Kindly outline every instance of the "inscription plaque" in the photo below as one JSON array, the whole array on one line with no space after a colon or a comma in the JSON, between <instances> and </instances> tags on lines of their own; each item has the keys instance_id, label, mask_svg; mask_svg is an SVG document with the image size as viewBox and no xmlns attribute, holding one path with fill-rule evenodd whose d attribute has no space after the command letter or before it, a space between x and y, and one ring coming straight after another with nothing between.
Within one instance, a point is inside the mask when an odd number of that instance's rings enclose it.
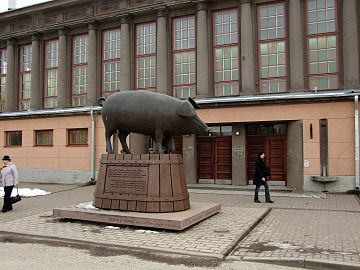
<instances>
[{"instance_id":1,"label":"inscription plaque","mask_svg":"<svg viewBox=\"0 0 360 270\"><path fill-rule=\"evenodd\" d=\"M108 166L107 169L106 175L105 192L118 193L125 194L123 193L134 194L138 194L147 195L148 183L148 178L149 166Z\"/></svg>"}]
</instances>

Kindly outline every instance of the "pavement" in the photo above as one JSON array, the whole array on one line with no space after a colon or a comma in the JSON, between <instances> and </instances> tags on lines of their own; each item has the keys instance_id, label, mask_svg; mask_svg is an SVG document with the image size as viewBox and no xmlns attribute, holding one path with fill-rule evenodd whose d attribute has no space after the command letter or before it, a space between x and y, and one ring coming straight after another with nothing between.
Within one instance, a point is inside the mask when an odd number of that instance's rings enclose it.
<instances>
[{"instance_id":1,"label":"pavement","mask_svg":"<svg viewBox=\"0 0 360 270\"><path fill-rule=\"evenodd\" d=\"M90 186L24 183L21 187L38 188L51 192L50 195L26 198L14 205L14 211L0 214L0 240L4 242L33 242L50 243L54 245L73 245L106 249L118 249L164 256L172 255L183 256L198 262L208 260L223 262L234 260L239 261L251 261L316 269L360 269L360 201L357 196L345 194L313 193L292 192L286 189L272 188L271 195L275 203L271 204L263 203L259 204L253 203L252 186L244 189L223 188L223 186L189 186L190 201L195 202L216 202L222 205L221 212L181 232L159 230L75 221L63 220L52 217L52 209L92 201L95 186ZM260 192L260 200L265 196Z\"/></svg>"}]
</instances>

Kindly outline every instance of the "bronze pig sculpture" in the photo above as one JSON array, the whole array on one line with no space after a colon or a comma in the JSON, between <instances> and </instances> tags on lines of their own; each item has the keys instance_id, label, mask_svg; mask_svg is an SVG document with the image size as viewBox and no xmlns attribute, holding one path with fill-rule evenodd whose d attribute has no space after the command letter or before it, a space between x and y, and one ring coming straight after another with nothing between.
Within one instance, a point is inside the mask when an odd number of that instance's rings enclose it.
<instances>
[{"instance_id":1,"label":"bronze pig sculpture","mask_svg":"<svg viewBox=\"0 0 360 270\"><path fill-rule=\"evenodd\" d=\"M177 99L167 95L153 92L140 90L124 91L113 94L105 99L100 97L98 105L102 106L102 117L105 127L106 151L113 154L113 150L110 138L114 133L118 132L119 139L124 153L131 153L125 139L131 133L136 133L151 136L155 141L155 153L164 153L163 144L164 138L167 144L167 151L170 153L175 153L175 146L173 136L178 135L196 134L206 136L209 132L209 127L196 115L195 108L199 108L195 102L191 98L189 101Z\"/></svg>"}]
</instances>

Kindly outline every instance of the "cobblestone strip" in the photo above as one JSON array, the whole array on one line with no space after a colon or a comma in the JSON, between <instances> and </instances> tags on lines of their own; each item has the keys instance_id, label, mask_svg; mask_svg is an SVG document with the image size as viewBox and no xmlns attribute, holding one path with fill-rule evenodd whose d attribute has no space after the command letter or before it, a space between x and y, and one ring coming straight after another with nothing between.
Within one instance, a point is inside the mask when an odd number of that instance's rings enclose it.
<instances>
[{"instance_id":1,"label":"cobblestone strip","mask_svg":"<svg viewBox=\"0 0 360 270\"><path fill-rule=\"evenodd\" d=\"M195 254L210 257L222 258L224 253L240 236L240 239L257 220L264 216L268 209L241 208L233 207L224 207L221 212L181 232L176 232L161 230L152 230L129 227L106 226L84 222L71 222L59 220L49 217L49 213L21 218L14 221L4 222L0 229L0 233L4 235L11 233L31 237L37 237L51 240L52 239L91 243L97 244L112 245L116 247L141 249L191 255Z\"/></svg>"},{"instance_id":2,"label":"cobblestone strip","mask_svg":"<svg viewBox=\"0 0 360 270\"><path fill-rule=\"evenodd\" d=\"M324 261L335 264L347 264L360 267L360 233L359 229L360 221L360 213L356 212L339 212L315 210L293 210L273 209L269 215L241 242L231 255L231 258L247 260L277 260L302 261L306 264L311 262Z\"/></svg>"}]
</instances>

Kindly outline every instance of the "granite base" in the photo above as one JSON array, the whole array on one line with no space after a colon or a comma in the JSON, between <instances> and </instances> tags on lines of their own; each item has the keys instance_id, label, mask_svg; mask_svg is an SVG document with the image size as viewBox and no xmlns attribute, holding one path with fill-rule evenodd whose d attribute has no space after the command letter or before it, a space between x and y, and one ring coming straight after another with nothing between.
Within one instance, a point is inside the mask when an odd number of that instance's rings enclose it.
<instances>
[{"instance_id":1,"label":"granite base","mask_svg":"<svg viewBox=\"0 0 360 270\"><path fill-rule=\"evenodd\" d=\"M73 206L53 209L53 216L59 218L77 220L86 221L116 225L124 225L157 229L164 229L180 231L185 229L217 213L221 211L221 204L215 203L202 203L192 202L190 209L184 211L167 213L148 213L125 211L111 210L107 210L96 208L82 208L81 204Z\"/></svg>"}]
</instances>

